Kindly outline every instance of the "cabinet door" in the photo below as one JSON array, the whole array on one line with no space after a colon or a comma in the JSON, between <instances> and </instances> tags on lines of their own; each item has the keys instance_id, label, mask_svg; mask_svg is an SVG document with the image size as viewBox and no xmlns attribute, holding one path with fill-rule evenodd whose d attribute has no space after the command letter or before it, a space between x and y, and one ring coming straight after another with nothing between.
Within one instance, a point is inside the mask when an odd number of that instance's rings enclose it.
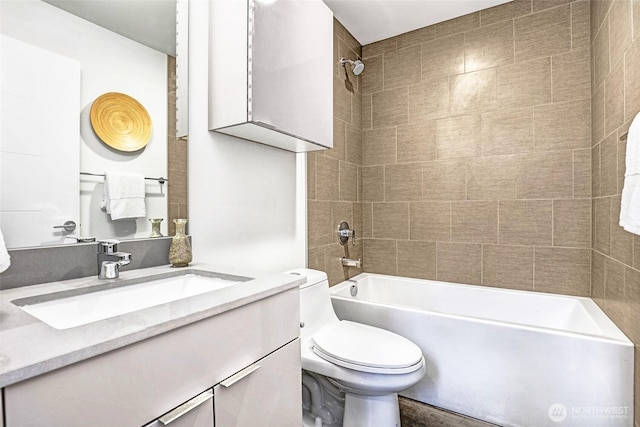
<instances>
[{"instance_id":1,"label":"cabinet door","mask_svg":"<svg viewBox=\"0 0 640 427\"><path fill-rule=\"evenodd\" d=\"M213 391L210 389L179 406L146 426L144 427L162 427L166 426L175 427L214 427L213 398Z\"/></svg>"},{"instance_id":2,"label":"cabinet door","mask_svg":"<svg viewBox=\"0 0 640 427\"><path fill-rule=\"evenodd\" d=\"M214 387L214 395L215 423L216 427L292 426L302 426L301 379L300 346L299 338L290 343L253 364L233 375Z\"/></svg>"}]
</instances>

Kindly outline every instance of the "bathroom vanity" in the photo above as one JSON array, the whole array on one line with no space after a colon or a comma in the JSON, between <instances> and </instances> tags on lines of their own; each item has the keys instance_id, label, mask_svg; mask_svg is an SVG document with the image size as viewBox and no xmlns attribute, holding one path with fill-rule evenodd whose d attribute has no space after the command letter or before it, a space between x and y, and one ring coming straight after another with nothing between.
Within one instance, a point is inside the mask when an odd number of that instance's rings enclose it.
<instances>
[{"instance_id":1,"label":"bathroom vanity","mask_svg":"<svg viewBox=\"0 0 640 427\"><path fill-rule=\"evenodd\" d=\"M301 381L299 331L299 285L303 279L285 274L264 274L252 272L225 272L224 279L239 277L243 279L230 286L64 329L57 329L27 313L15 301L46 302L47 297L55 302L55 292L80 294L93 286L105 286L103 281L87 278L0 291L0 315L2 319L0 358L0 378L3 394L4 427L45 426L208 426L301 425ZM193 268L177 269L161 267L123 272L120 280L134 285L151 277L164 278L175 273L216 276L222 269L199 265Z\"/></svg>"}]
</instances>

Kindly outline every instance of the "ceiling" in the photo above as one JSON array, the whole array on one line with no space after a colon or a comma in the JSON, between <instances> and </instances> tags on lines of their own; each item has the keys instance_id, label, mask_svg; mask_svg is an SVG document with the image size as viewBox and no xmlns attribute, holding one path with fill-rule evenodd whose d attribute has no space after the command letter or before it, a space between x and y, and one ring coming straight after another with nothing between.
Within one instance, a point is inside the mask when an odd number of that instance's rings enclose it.
<instances>
[{"instance_id":1,"label":"ceiling","mask_svg":"<svg viewBox=\"0 0 640 427\"><path fill-rule=\"evenodd\" d=\"M510 0L323 0L333 12L336 17L363 46L367 44L480 10L508 2ZM175 56L175 33L176 13L175 0L43 0L53 5L162 52Z\"/></svg>"},{"instance_id":2,"label":"ceiling","mask_svg":"<svg viewBox=\"0 0 640 427\"><path fill-rule=\"evenodd\" d=\"M323 0L333 12L337 20L348 29L361 45L365 45L430 25L501 4L506 3L511 0Z\"/></svg>"}]
</instances>

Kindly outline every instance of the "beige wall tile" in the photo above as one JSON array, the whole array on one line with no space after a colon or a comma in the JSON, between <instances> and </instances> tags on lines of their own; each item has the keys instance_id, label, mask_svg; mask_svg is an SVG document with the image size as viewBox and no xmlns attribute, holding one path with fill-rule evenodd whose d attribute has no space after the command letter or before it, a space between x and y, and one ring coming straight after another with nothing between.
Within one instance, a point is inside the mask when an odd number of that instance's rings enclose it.
<instances>
[{"instance_id":1,"label":"beige wall tile","mask_svg":"<svg viewBox=\"0 0 640 427\"><path fill-rule=\"evenodd\" d=\"M351 49L359 55L361 55L361 46L357 41L351 34L338 20L334 18L334 36L337 37L343 41L346 42L350 49Z\"/></svg>"},{"instance_id":2,"label":"beige wall tile","mask_svg":"<svg viewBox=\"0 0 640 427\"><path fill-rule=\"evenodd\" d=\"M626 299L627 307L625 311L626 317L624 331L631 340L635 343L640 342L640 271L631 268L627 266L625 268L624 287L625 285L624 294Z\"/></svg>"},{"instance_id":3,"label":"beige wall tile","mask_svg":"<svg viewBox=\"0 0 640 427\"><path fill-rule=\"evenodd\" d=\"M591 133L590 124L591 118L590 99L575 101L538 106L534 107L534 146L536 151L562 150L564 149L587 148L591 146Z\"/></svg>"},{"instance_id":4,"label":"beige wall tile","mask_svg":"<svg viewBox=\"0 0 640 427\"><path fill-rule=\"evenodd\" d=\"M499 201L499 244L504 245L534 245L551 246L552 240L552 200L515 200L511 201Z\"/></svg>"},{"instance_id":5,"label":"beige wall tile","mask_svg":"<svg viewBox=\"0 0 640 427\"><path fill-rule=\"evenodd\" d=\"M614 1L611 6L609 19L610 29L610 54L611 68L614 68L623 57L625 51L632 41L632 13L631 2L627 0L621 1Z\"/></svg>"},{"instance_id":6,"label":"beige wall tile","mask_svg":"<svg viewBox=\"0 0 640 427\"><path fill-rule=\"evenodd\" d=\"M611 257L627 265L633 265L633 234L626 231L619 225L621 196L614 196L611 200L611 209L610 240L611 244L610 253Z\"/></svg>"},{"instance_id":7,"label":"beige wall tile","mask_svg":"<svg viewBox=\"0 0 640 427\"><path fill-rule=\"evenodd\" d=\"M572 151L568 150L564 151L542 152L519 156L518 173L518 198L522 199L563 198L569 198L573 197L573 160Z\"/></svg>"},{"instance_id":8,"label":"beige wall tile","mask_svg":"<svg viewBox=\"0 0 640 427\"><path fill-rule=\"evenodd\" d=\"M465 160L440 160L438 161L424 163L423 168L423 198L426 200L458 200L466 198L466 191Z\"/></svg>"},{"instance_id":9,"label":"beige wall tile","mask_svg":"<svg viewBox=\"0 0 640 427\"><path fill-rule=\"evenodd\" d=\"M347 221L352 227L354 222L353 213L353 207L354 203L348 202L332 202L332 219L331 221L334 226L334 232L342 221ZM333 243L337 242L337 238L334 233L334 239L332 242Z\"/></svg>"},{"instance_id":10,"label":"beige wall tile","mask_svg":"<svg viewBox=\"0 0 640 427\"><path fill-rule=\"evenodd\" d=\"M485 69L502 65L512 64L514 61L514 35L513 20L508 20L485 26L464 33L465 72L468 72Z\"/></svg>"},{"instance_id":11,"label":"beige wall tile","mask_svg":"<svg viewBox=\"0 0 640 427\"><path fill-rule=\"evenodd\" d=\"M363 130L372 128L372 94L362 95L362 104L361 121Z\"/></svg>"},{"instance_id":12,"label":"beige wall tile","mask_svg":"<svg viewBox=\"0 0 640 427\"><path fill-rule=\"evenodd\" d=\"M497 243L498 234L497 230L498 218L498 202L488 201L455 201L451 203L451 241L456 242L483 243Z\"/></svg>"},{"instance_id":13,"label":"beige wall tile","mask_svg":"<svg viewBox=\"0 0 640 427\"><path fill-rule=\"evenodd\" d=\"M395 239L400 240L409 238L409 203L373 203L373 237L379 239Z\"/></svg>"},{"instance_id":14,"label":"beige wall tile","mask_svg":"<svg viewBox=\"0 0 640 427\"><path fill-rule=\"evenodd\" d=\"M397 263L398 275L405 277L409 277L423 279L436 279L436 242L412 241L397 241Z\"/></svg>"},{"instance_id":15,"label":"beige wall tile","mask_svg":"<svg viewBox=\"0 0 640 427\"><path fill-rule=\"evenodd\" d=\"M480 25L480 13L476 12L439 23L434 25L436 32L436 38L439 38L453 34L467 31L471 29L476 28Z\"/></svg>"},{"instance_id":16,"label":"beige wall tile","mask_svg":"<svg viewBox=\"0 0 640 427\"><path fill-rule=\"evenodd\" d=\"M570 5L564 6L514 19L515 43L515 57L516 61L521 61L568 52L571 48L571 20Z\"/></svg>"},{"instance_id":17,"label":"beige wall tile","mask_svg":"<svg viewBox=\"0 0 640 427\"><path fill-rule=\"evenodd\" d=\"M617 177L618 189L617 194L621 194L624 184L624 176L626 168L626 163L625 165L626 157L626 140L622 141L618 139L617 144Z\"/></svg>"},{"instance_id":18,"label":"beige wall tile","mask_svg":"<svg viewBox=\"0 0 640 427\"><path fill-rule=\"evenodd\" d=\"M573 183L574 181L573 194L573 198L590 198L592 195L591 161L591 149L584 149L580 150L573 150Z\"/></svg>"},{"instance_id":19,"label":"beige wall tile","mask_svg":"<svg viewBox=\"0 0 640 427\"><path fill-rule=\"evenodd\" d=\"M449 76L459 74L464 72L464 34L461 33L446 37L423 44L421 49L422 61L422 80L426 82Z\"/></svg>"},{"instance_id":20,"label":"beige wall tile","mask_svg":"<svg viewBox=\"0 0 640 427\"><path fill-rule=\"evenodd\" d=\"M605 19L602 29L600 30L595 38L592 48L593 72L593 85L597 88L604 80L604 79L609 72L610 63L609 48L609 21Z\"/></svg>"},{"instance_id":21,"label":"beige wall tile","mask_svg":"<svg viewBox=\"0 0 640 427\"><path fill-rule=\"evenodd\" d=\"M558 102L591 99L591 61L590 48L579 50L563 54L552 56L552 85L553 101ZM588 4L585 1L580 3Z\"/></svg>"},{"instance_id":22,"label":"beige wall tile","mask_svg":"<svg viewBox=\"0 0 640 427\"><path fill-rule=\"evenodd\" d=\"M632 119L640 110L640 39L636 39L627 51L625 55L625 120Z\"/></svg>"},{"instance_id":23,"label":"beige wall tile","mask_svg":"<svg viewBox=\"0 0 640 427\"><path fill-rule=\"evenodd\" d=\"M536 291L582 296L590 296L591 249L536 247L534 256L535 272L535 281L534 286Z\"/></svg>"},{"instance_id":24,"label":"beige wall tile","mask_svg":"<svg viewBox=\"0 0 640 427\"><path fill-rule=\"evenodd\" d=\"M524 108L509 110L501 110L482 114L482 155L518 154L533 151L533 107Z\"/></svg>"},{"instance_id":25,"label":"beige wall tile","mask_svg":"<svg viewBox=\"0 0 640 427\"><path fill-rule=\"evenodd\" d=\"M591 297L602 309L604 306L604 267L605 257L597 251L592 251L591 280L592 285L591 288Z\"/></svg>"},{"instance_id":26,"label":"beige wall tile","mask_svg":"<svg viewBox=\"0 0 640 427\"><path fill-rule=\"evenodd\" d=\"M623 63L621 60L612 70L606 78L604 86L605 100L605 134L611 133L624 123L624 70Z\"/></svg>"},{"instance_id":27,"label":"beige wall tile","mask_svg":"<svg viewBox=\"0 0 640 427\"><path fill-rule=\"evenodd\" d=\"M607 257L605 260L605 295L604 304L605 312L617 325L624 326L624 271L625 267L622 263Z\"/></svg>"},{"instance_id":28,"label":"beige wall tile","mask_svg":"<svg viewBox=\"0 0 640 427\"><path fill-rule=\"evenodd\" d=\"M422 163L408 163L410 164L389 165L385 167L385 179L384 183L385 191L385 199L387 202L402 201L418 201L422 200Z\"/></svg>"},{"instance_id":29,"label":"beige wall tile","mask_svg":"<svg viewBox=\"0 0 640 427\"><path fill-rule=\"evenodd\" d=\"M592 174L592 197L599 197L600 195L601 174L600 173L600 150L601 144L598 144L592 148L592 168L591 166Z\"/></svg>"},{"instance_id":30,"label":"beige wall tile","mask_svg":"<svg viewBox=\"0 0 640 427\"><path fill-rule=\"evenodd\" d=\"M362 55L363 59L369 58L375 56L381 55L387 53L394 52L397 48L397 38L393 37L366 45L362 47Z\"/></svg>"},{"instance_id":31,"label":"beige wall tile","mask_svg":"<svg viewBox=\"0 0 640 427\"><path fill-rule=\"evenodd\" d=\"M385 129L363 130L363 165L367 166L388 164L396 162L396 132L395 128L383 128Z\"/></svg>"},{"instance_id":32,"label":"beige wall tile","mask_svg":"<svg viewBox=\"0 0 640 427\"><path fill-rule=\"evenodd\" d=\"M346 125L346 140L345 144L346 152L345 156L347 162L358 165L362 165L362 130L358 127L351 125Z\"/></svg>"},{"instance_id":33,"label":"beige wall tile","mask_svg":"<svg viewBox=\"0 0 640 427\"><path fill-rule=\"evenodd\" d=\"M332 206L330 201L307 201L308 211L308 229L309 247L315 247L331 243L334 236L335 232L332 222Z\"/></svg>"},{"instance_id":34,"label":"beige wall tile","mask_svg":"<svg viewBox=\"0 0 640 427\"><path fill-rule=\"evenodd\" d=\"M344 249L340 244L336 243L325 246L326 258L326 264L325 271L327 274L330 286L346 280L345 273L348 273L348 269L344 268L341 263L341 258L345 256Z\"/></svg>"},{"instance_id":35,"label":"beige wall tile","mask_svg":"<svg viewBox=\"0 0 640 427\"><path fill-rule=\"evenodd\" d=\"M384 166L374 166L370 167L362 167L361 171L363 186L363 193L362 198L364 202L373 202L384 201L385 197L384 190Z\"/></svg>"},{"instance_id":36,"label":"beige wall tile","mask_svg":"<svg viewBox=\"0 0 640 427\"><path fill-rule=\"evenodd\" d=\"M346 144L346 124L342 120L334 118L333 123L333 148L323 151L323 155L330 157L340 160L345 160Z\"/></svg>"},{"instance_id":37,"label":"beige wall tile","mask_svg":"<svg viewBox=\"0 0 640 427\"><path fill-rule=\"evenodd\" d=\"M377 128L400 125L408 123L408 95L406 86L401 88L393 89L375 93L372 94L372 117L373 127Z\"/></svg>"},{"instance_id":38,"label":"beige wall tile","mask_svg":"<svg viewBox=\"0 0 640 427\"><path fill-rule=\"evenodd\" d=\"M483 247L483 277L482 284L488 286L533 291L533 274L534 268L533 258L534 247L520 246L511 246L493 245L485 244Z\"/></svg>"},{"instance_id":39,"label":"beige wall tile","mask_svg":"<svg viewBox=\"0 0 640 427\"><path fill-rule=\"evenodd\" d=\"M516 156L510 155L505 156L495 156L474 158L469 160L467 166L467 199L472 200L494 200L515 199L517 194L517 160Z\"/></svg>"},{"instance_id":40,"label":"beige wall tile","mask_svg":"<svg viewBox=\"0 0 640 427\"><path fill-rule=\"evenodd\" d=\"M363 246L363 255L364 259L363 266L363 270L366 272L391 275L397 275L396 255L396 240L364 239Z\"/></svg>"},{"instance_id":41,"label":"beige wall tile","mask_svg":"<svg viewBox=\"0 0 640 427\"><path fill-rule=\"evenodd\" d=\"M436 130L435 121L429 120L420 124L405 125L397 127L397 160L399 163L428 161L436 159L436 141L435 136Z\"/></svg>"},{"instance_id":42,"label":"beige wall tile","mask_svg":"<svg viewBox=\"0 0 640 427\"><path fill-rule=\"evenodd\" d=\"M357 201L357 167L356 165L344 162L339 162L339 199L346 201Z\"/></svg>"},{"instance_id":43,"label":"beige wall tile","mask_svg":"<svg viewBox=\"0 0 640 427\"><path fill-rule=\"evenodd\" d=\"M401 34L396 37L397 47L398 49L402 49L406 47L417 45L428 42L429 41L435 39L435 28L433 25L421 28L405 33Z\"/></svg>"},{"instance_id":44,"label":"beige wall tile","mask_svg":"<svg viewBox=\"0 0 640 427\"><path fill-rule=\"evenodd\" d=\"M633 23L633 39L635 40L640 34L640 0L633 0L633 15L632 19ZM638 413L640 412L635 412Z\"/></svg>"},{"instance_id":45,"label":"beige wall tile","mask_svg":"<svg viewBox=\"0 0 640 427\"><path fill-rule=\"evenodd\" d=\"M421 48L419 44L389 53L384 55L384 86L385 90L397 87L418 83L421 81Z\"/></svg>"},{"instance_id":46,"label":"beige wall tile","mask_svg":"<svg viewBox=\"0 0 640 427\"><path fill-rule=\"evenodd\" d=\"M579 1L571 3L571 13L572 23L571 27L572 31L572 50L589 49L591 41L590 40L590 1Z\"/></svg>"},{"instance_id":47,"label":"beige wall tile","mask_svg":"<svg viewBox=\"0 0 640 427\"><path fill-rule=\"evenodd\" d=\"M362 73L362 90L363 94L368 94L381 91L384 89L384 83L383 79L384 75L384 65L383 54L378 56L374 56L366 59L366 73Z\"/></svg>"},{"instance_id":48,"label":"beige wall tile","mask_svg":"<svg viewBox=\"0 0 640 427\"><path fill-rule=\"evenodd\" d=\"M316 181L316 195L318 200L338 200L339 196L339 177L338 160L333 159L326 156L316 156L316 172L317 176Z\"/></svg>"},{"instance_id":49,"label":"beige wall tile","mask_svg":"<svg viewBox=\"0 0 640 427\"><path fill-rule=\"evenodd\" d=\"M373 203L363 203L362 208L362 237L367 238L372 238L373 236Z\"/></svg>"},{"instance_id":50,"label":"beige wall tile","mask_svg":"<svg viewBox=\"0 0 640 427\"><path fill-rule=\"evenodd\" d=\"M601 166L600 177L601 181L600 188L600 196L608 196L618 194L618 187L617 182L618 178L617 165L618 164L617 157L618 138L615 133L608 136L600 145L600 162Z\"/></svg>"},{"instance_id":51,"label":"beige wall tile","mask_svg":"<svg viewBox=\"0 0 640 427\"><path fill-rule=\"evenodd\" d=\"M533 11L538 12L547 9L554 8L561 5L569 3L575 0L533 0Z\"/></svg>"},{"instance_id":52,"label":"beige wall tile","mask_svg":"<svg viewBox=\"0 0 640 427\"><path fill-rule=\"evenodd\" d=\"M601 141L604 137L605 133L604 127L605 107L604 85L602 85L594 91L591 107L592 111L591 129L592 135L592 145L594 145Z\"/></svg>"},{"instance_id":53,"label":"beige wall tile","mask_svg":"<svg viewBox=\"0 0 640 427\"><path fill-rule=\"evenodd\" d=\"M489 111L496 108L496 69L488 69L486 70L476 71L450 77L451 98L451 114L455 115L466 114Z\"/></svg>"},{"instance_id":54,"label":"beige wall tile","mask_svg":"<svg viewBox=\"0 0 640 427\"><path fill-rule=\"evenodd\" d=\"M591 210L592 204L591 199L561 199L553 201L553 246L575 247L590 248L592 239L591 236L591 227L592 219Z\"/></svg>"},{"instance_id":55,"label":"beige wall tile","mask_svg":"<svg viewBox=\"0 0 640 427\"><path fill-rule=\"evenodd\" d=\"M498 103L501 108L512 108L542 104L551 102L551 59L547 57L524 62L517 63L513 65L498 67L497 72L497 95Z\"/></svg>"},{"instance_id":56,"label":"beige wall tile","mask_svg":"<svg viewBox=\"0 0 640 427\"><path fill-rule=\"evenodd\" d=\"M334 80L333 92L334 94L333 98L334 120L337 119L347 123L351 123L351 92L345 88L344 81L336 77Z\"/></svg>"},{"instance_id":57,"label":"beige wall tile","mask_svg":"<svg viewBox=\"0 0 640 427\"><path fill-rule=\"evenodd\" d=\"M325 250L326 246L321 246L317 247L309 247L307 254L307 258L308 268L317 270L322 271L326 271Z\"/></svg>"},{"instance_id":58,"label":"beige wall tile","mask_svg":"<svg viewBox=\"0 0 640 427\"><path fill-rule=\"evenodd\" d=\"M316 158L318 154L311 152L307 154L307 199L310 200L316 199Z\"/></svg>"},{"instance_id":59,"label":"beige wall tile","mask_svg":"<svg viewBox=\"0 0 640 427\"><path fill-rule=\"evenodd\" d=\"M482 244L456 243L451 243L437 242L437 280L466 284L481 284L482 279L481 275L482 265Z\"/></svg>"},{"instance_id":60,"label":"beige wall tile","mask_svg":"<svg viewBox=\"0 0 640 427\"><path fill-rule=\"evenodd\" d=\"M439 80L430 81L408 87L409 119L409 123L421 123L426 120L447 117L450 111L450 104L449 83L448 78L438 79Z\"/></svg>"},{"instance_id":61,"label":"beige wall tile","mask_svg":"<svg viewBox=\"0 0 640 427\"><path fill-rule=\"evenodd\" d=\"M481 25L489 25L498 22L511 19L519 16L526 15L532 12L532 0L516 0L505 3L501 5L482 10L480 12L480 19Z\"/></svg>"},{"instance_id":62,"label":"beige wall tile","mask_svg":"<svg viewBox=\"0 0 640 427\"><path fill-rule=\"evenodd\" d=\"M436 120L436 141L437 159L443 159L471 157L480 155L481 133L481 121L479 115L468 115Z\"/></svg>"},{"instance_id":63,"label":"beige wall tile","mask_svg":"<svg viewBox=\"0 0 640 427\"><path fill-rule=\"evenodd\" d=\"M449 202L415 202L409 204L409 212L410 240L439 241L449 241L451 234L451 206Z\"/></svg>"},{"instance_id":64,"label":"beige wall tile","mask_svg":"<svg viewBox=\"0 0 640 427\"><path fill-rule=\"evenodd\" d=\"M594 214L593 223L593 231L594 235L593 248L603 254L608 255L610 252L610 228L611 216L610 197L602 197L594 199L593 216Z\"/></svg>"}]
</instances>

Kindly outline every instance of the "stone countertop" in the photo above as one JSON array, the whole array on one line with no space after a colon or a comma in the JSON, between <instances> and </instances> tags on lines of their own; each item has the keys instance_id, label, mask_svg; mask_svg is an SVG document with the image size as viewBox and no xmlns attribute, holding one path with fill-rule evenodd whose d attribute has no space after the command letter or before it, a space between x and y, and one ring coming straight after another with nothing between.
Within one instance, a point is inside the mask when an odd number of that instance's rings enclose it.
<instances>
[{"instance_id":1,"label":"stone countertop","mask_svg":"<svg viewBox=\"0 0 640 427\"><path fill-rule=\"evenodd\" d=\"M305 281L304 277L278 273L267 273L241 269L235 269L206 264L194 263L187 267L178 269L166 266L120 272L120 278L108 281L100 280L95 276L23 287L0 291L0 387L4 387L145 339L236 308L298 286ZM79 293L95 285L124 285L139 282L141 278L159 279L176 275L200 272L249 277L254 279L198 295L66 329L56 329L28 314L10 301L52 293L72 290Z\"/></svg>"}]
</instances>

